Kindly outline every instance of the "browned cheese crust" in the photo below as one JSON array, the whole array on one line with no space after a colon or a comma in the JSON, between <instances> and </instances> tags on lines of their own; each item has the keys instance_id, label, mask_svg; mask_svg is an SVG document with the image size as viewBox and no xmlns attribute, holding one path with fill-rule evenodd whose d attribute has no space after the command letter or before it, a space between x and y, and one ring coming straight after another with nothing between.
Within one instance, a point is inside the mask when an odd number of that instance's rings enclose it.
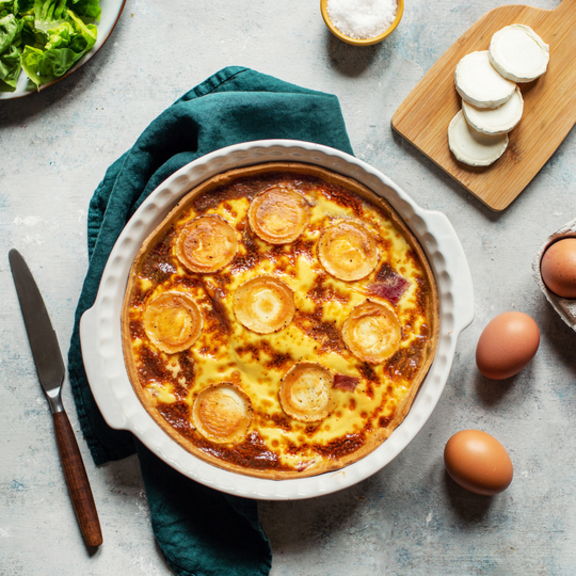
<instances>
[{"instance_id":1,"label":"browned cheese crust","mask_svg":"<svg viewBox=\"0 0 576 576\"><path fill-rule=\"evenodd\" d=\"M122 332L125 361L131 384L143 406L165 433L196 457L227 470L260 478L285 479L312 476L353 464L381 445L404 419L433 360L438 336L438 301L434 278L423 250L407 226L388 203L357 182L316 166L296 163L270 163L234 170L211 178L188 193L144 242L130 270L122 314ZM263 212L253 209L250 218L267 218L262 227L276 238L289 238L287 244L267 242L249 217L251 202L259 194L273 188ZM291 190L286 207L274 208L282 188ZM215 245L204 229L215 223L219 234ZM204 273L187 269L188 255L203 267ZM353 228L353 234L334 232L341 223ZM345 280L362 267L362 279ZM321 249L324 267L318 254L323 233L329 229ZM300 228L290 237L291 221ZM199 251L182 255L188 245ZM267 288L266 279L273 277L275 284ZM294 200L294 190L306 201ZM259 327L270 319L270 329ZM289 210L284 227L283 210ZM170 345L156 345L164 338ZM245 284L256 277L264 280Z\"/></svg>"}]
</instances>

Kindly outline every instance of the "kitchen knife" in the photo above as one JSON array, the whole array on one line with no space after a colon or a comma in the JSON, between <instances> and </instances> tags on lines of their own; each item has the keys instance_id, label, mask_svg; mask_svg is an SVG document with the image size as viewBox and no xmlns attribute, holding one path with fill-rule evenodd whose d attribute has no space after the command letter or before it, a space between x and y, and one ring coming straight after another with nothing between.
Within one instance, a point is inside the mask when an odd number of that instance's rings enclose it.
<instances>
[{"instance_id":1,"label":"kitchen knife","mask_svg":"<svg viewBox=\"0 0 576 576\"><path fill-rule=\"evenodd\" d=\"M89 482L75 436L61 400L61 390L65 373L65 368L57 337L52 327L48 313L41 295L27 264L17 250L13 249L9 252L9 260L23 317L39 380L47 397L53 417L57 443L67 485L82 534L86 545L93 547L101 544L103 540L98 516Z\"/></svg>"}]
</instances>

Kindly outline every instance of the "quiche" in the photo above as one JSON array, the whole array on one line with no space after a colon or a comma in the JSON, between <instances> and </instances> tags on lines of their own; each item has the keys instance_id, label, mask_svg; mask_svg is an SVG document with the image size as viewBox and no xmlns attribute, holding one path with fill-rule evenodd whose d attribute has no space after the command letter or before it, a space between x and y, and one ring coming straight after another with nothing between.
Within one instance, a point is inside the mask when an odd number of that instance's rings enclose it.
<instances>
[{"instance_id":1,"label":"quiche","mask_svg":"<svg viewBox=\"0 0 576 576\"><path fill-rule=\"evenodd\" d=\"M312 476L353 464L380 446L404 419L433 360L438 331L437 293L433 274L417 240L390 205L357 181L315 166L297 163L269 163L230 171L211 178L188 193L143 243L131 267L122 312L123 349L129 378L137 396L149 414L170 437L195 456L214 465L236 473L277 480Z\"/></svg>"}]
</instances>

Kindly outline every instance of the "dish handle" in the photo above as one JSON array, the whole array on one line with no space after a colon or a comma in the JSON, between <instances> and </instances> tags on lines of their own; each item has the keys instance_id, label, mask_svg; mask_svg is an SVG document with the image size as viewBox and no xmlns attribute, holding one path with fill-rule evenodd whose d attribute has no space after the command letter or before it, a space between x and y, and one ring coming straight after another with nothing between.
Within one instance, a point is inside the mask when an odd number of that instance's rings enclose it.
<instances>
[{"instance_id":1,"label":"dish handle","mask_svg":"<svg viewBox=\"0 0 576 576\"><path fill-rule=\"evenodd\" d=\"M440 288L448 282L448 286L452 301L453 326L452 331L457 335L472 323L475 314L474 293L472 279L467 260L461 243L451 223L445 214L435 211L426 211L426 224L433 237L426 239L436 244L436 249L430 254Z\"/></svg>"},{"instance_id":2,"label":"dish handle","mask_svg":"<svg viewBox=\"0 0 576 576\"><path fill-rule=\"evenodd\" d=\"M83 361L88 381L97 404L107 424L115 429L127 429L127 418L115 396L112 389L112 382L106 371L105 358L101 352L98 338L99 334L97 323L97 303L91 308L85 311L80 320L80 339Z\"/></svg>"}]
</instances>

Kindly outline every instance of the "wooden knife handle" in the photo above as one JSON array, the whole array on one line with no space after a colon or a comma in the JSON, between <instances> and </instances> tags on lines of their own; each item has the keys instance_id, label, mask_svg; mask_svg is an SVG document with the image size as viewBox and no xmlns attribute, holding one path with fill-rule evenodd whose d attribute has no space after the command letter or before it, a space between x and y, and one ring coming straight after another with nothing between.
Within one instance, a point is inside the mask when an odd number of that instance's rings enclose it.
<instances>
[{"instance_id":1,"label":"wooden knife handle","mask_svg":"<svg viewBox=\"0 0 576 576\"><path fill-rule=\"evenodd\" d=\"M99 546L103 541L98 515L90 485L75 435L65 411L61 411L53 414L53 419L58 447L66 481L78 522L86 545L92 547Z\"/></svg>"}]
</instances>

